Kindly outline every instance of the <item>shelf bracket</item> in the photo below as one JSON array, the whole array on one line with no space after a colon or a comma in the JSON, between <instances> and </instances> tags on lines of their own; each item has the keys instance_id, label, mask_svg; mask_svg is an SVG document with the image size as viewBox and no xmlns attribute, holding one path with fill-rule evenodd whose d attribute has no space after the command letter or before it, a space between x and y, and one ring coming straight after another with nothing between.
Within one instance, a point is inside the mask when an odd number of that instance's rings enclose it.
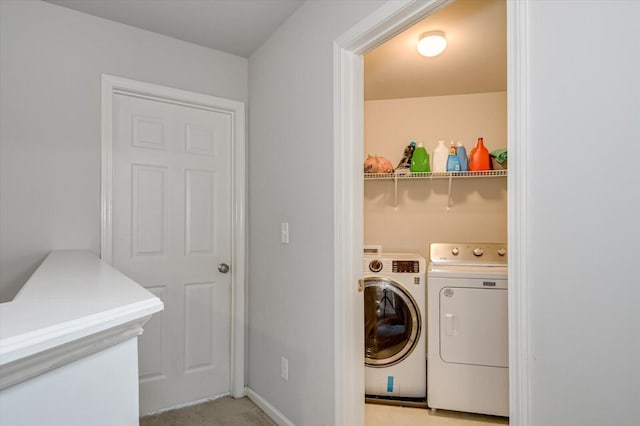
<instances>
[{"instance_id":1,"label":"shelf bracket","mask_svg":"<svg viewBox=\"0 0 640 426\"><path fill-rule=\"evenodd\" d=\"M394 207L397 207L398 205L398 194L397 196L398 188L398 178L396 174L394 174Z\"/></svg>"},{"instance_id":2,"label":"shelf bracket","mask_svg":"<svg viewBox=\"0 0 640 426\"><path fill-rule=\"evenodd\" d=\"M449 176L448 189L448 195L447 208L447 212L449 212L452 206L452 186L453 174L450 174Z\"/></svg>"}]
</instances>

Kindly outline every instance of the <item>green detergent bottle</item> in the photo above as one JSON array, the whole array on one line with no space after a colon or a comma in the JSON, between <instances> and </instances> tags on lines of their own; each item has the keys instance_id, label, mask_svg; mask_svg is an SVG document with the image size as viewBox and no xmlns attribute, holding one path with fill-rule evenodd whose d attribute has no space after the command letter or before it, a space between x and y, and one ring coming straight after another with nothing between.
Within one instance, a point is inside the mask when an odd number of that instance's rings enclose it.
<instances>
[{"instance_id":1,"label":"green detergent bottle","mask_svg":"<svg viewBox=\"0 0 640 426\"><path fill-rule=\"evenodd\" d=\"M421 142L415 149L412 157L411 161L410 172L430 172L430 160L429 155Z\"/></svg>"}]
</instances>

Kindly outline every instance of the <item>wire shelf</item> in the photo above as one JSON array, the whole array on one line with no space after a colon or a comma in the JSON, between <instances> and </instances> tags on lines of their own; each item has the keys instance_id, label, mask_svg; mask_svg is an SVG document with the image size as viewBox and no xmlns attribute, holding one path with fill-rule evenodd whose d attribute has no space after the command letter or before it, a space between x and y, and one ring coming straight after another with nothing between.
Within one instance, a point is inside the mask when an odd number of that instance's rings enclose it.
<instances>
[{"instance_id":1,"label":"wire shelf","mask_svg":"<svg viewBox=\"0 0 640 426\"><path fill-rule=\"evenodd\" d=\"M489 170L485 171L450 172L433 172L401 173L364 173L364 180L399 180L422 179L429 178L427 179L458 178L468 178L491 177L502 177L507 176L507 170Z\"/></svg>"},{"instance_id":2,"label":"wire shelf","mask_svg":"<svg viewBox=\"0 0 640 426\"><path fill-rule=\"evenodd\" d=\"M394 206L398 206L398 182L414 179L448 179L448 193L447 212L452 208L452 183L454 179L465 178L507 177L507 170L487 170L485 171L451 172L442 172L396 173L364 173L364 180L385 180L393 183L394 191Z\"/></svg>"}]
</instances>

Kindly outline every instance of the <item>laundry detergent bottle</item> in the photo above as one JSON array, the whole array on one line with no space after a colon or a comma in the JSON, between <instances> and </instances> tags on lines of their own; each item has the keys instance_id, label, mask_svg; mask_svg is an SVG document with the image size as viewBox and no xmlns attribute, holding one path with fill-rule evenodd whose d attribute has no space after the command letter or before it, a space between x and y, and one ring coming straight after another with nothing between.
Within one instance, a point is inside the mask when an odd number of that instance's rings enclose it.
<instances>
[{"instance_id":1,"label":"laundry detergent bottle","mask_svg":"<svg viewBox=\"0 0 640 426\"><path fill-rule=\"evenodd\" d=\"M447 161L448 157L448 153L449 151L445 145L444 140L439 140L437 146L433 152L433 166L432 170L436 173L442 173L446 172Z\"/></svg>"},{"instance_id":2,"label":"laundry detergent bottle","mask_svg":"<svg viewBox=\"0 0 640 426\"><path fill-rule=\"evenodd\" d=\"M396 168L396 171L400 169L409 169L411 165L411 161L416 145L415 141L411 141L409 145L405 148L402 158L400 162Z\"/></svg>"},{"instance_id":3,"label":"laundry detergent bottle","mask_svg":"<svg viewBox=\"0 0 640 426\"><path fill-rule=\"evenodd\" d=\"M466 149L462 143L462 142L458 141L457 143L456 152L460 165L460 171L467 171L469 170L468 159Z\"/></svg>"},{"instance_id":4,"label":"laundry detergent bottle","mask_svg":"<svg viewBox=\"0 0 640 426\"><path fill-rule=\"evenodd\" d=\"M446 170L449 172L455 171L459 171L461 170L461 166L456 152L456 147L453 141L452 140L447 160Z\"/></svg>"},{"instance_id":5,"label":"laundry detergent bottle","mask_svg":"<svg viewBox=\"0 0 640 426\"><path fill-rule=\"evenodd\" d=\"M411 161L410 171L413 173L420 172L430 172L430 160L429 155L421 142L414 150L413 155Z\"/></svg>"},{"instance_id":6,"label":"laundry detergent bottle","mask_svg":"<svg viewBox=\"0 0 640 426\"><path fill-rule=\"evenodd\" d=\"M482 136L477 141L476 146L472 150L470 154L469 161L469 171L477 171L490 170L490 158L489 153L487 149L484 145Z\"/></svg>"}]
</instances>

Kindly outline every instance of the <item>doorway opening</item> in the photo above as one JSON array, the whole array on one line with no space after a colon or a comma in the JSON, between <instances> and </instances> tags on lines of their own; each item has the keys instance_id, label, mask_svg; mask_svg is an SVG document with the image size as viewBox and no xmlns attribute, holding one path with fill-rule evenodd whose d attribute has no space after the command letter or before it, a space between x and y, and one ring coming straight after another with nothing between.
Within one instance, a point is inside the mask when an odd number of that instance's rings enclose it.
<instances>
[{"instance_id":1,"label":"doorway opening","mask_svg":"<svg viewBox=\"0 0 640 426\"><path fill-rule=\"evenodd\" d=\"M386 354L387 346L404 337L418 345L410 356L388 366L365 365L366 424L370 426L381 416L410 424L430 424L448 416L461 426L473 421L479 424L508 424L508 417L507 238L507 199L506 160L497 161L497 153L506 154L507 128L507 103L506 0L457 0L427 17L364 55L364 132L365 162L363 218L365 252L370 247L382 247L382 252L376 259L387 267L376 273L364 262L364 276L394 277L419 303L416 311L399 319L389 318L382 295L389 284L377 285L378 298L371 297L371 287L365 287L365 353ZM424 266L440 260L432 256L433 250L445 255L443 243L455 243L456 262L475 263L474 269L447 271L447 277L439 278ZM435 56L423 56L419 51L422 41L430 34L437 34L446 40L446 49ZM481 266L492 262L486 258L498 249L490 244L498 244L503 255L491 260L505 262L503 267ZM420 268L388 269L406 257L413 259ZM465 256L466 243L476 244L475 249L488 251L486 256ZM482 287L489 277L500 277L497 287ZM465 144L473 154L485 146L484 156L472 155L470 163ZM410 339L407 330L421 330L415 339ZM455 280L461 273L468 278L464 283ZM448 297L440 297L440 289L448 291ZM397 410L398 405L413 409Z\"/></svg>"},{"instance_id":2,"label":"doorway opening","mask_svg":"<svg viewBox=\"0 0 640 426\"><path fill-rule=\"evenodd\" d=\"M335 194L336 216L335 240L336 344L336 424L364 425L364 368L361 357L364 352L363 319L363 297L356 284L362 275L362 258L364 235L363 199L364 193L362 162L364 157L364 63L363 56L391 38L451 3L446 0L424 2L412 1L385 5L354 28L336 40L334 52L335 66ZM511 425L529 425L528 317L528 304L524 266L525 252L523 244L519 243L526 237L525 182L527 73L527 2L507 2L507 78L508 82L507 115L507 143L511 166L508 175L508 244L510 252L509 263L509 396Z\"/></svg>"}]
</instances>

